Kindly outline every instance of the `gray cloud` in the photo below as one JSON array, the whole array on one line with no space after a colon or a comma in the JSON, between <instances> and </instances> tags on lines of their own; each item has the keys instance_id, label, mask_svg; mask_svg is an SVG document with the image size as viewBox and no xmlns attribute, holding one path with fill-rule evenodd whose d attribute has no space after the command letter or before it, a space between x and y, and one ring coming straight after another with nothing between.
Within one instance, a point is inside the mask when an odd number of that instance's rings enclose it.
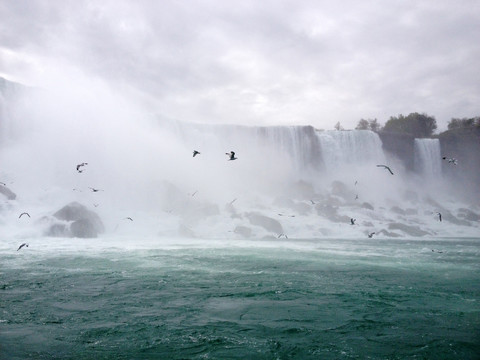
<instances>
[{"instance_id":1,"label":"gray cloud","mask_svg":"<svg viewBox=\"0 0 480 360\"><path fill-rule=\"evenodd\" d=\"M454 1L336 1L256 1L232 2L209 0L192 2L170 1L20 1L0 2L0 73L28 83L32 74L41 67L62 62L80 69L90 75L105 79L118 89L129 89L143 95L152 107L166 116L192 121L231 122L250 124L309 124L330 129L339 120L346 127L354 127L360 118L377 118L383 123L389 116L417 111L434 115L442 129L451 117L480 115L480 77L477 70L480 53L480 6L476 0Z\"/></svg>"}]
</instances>

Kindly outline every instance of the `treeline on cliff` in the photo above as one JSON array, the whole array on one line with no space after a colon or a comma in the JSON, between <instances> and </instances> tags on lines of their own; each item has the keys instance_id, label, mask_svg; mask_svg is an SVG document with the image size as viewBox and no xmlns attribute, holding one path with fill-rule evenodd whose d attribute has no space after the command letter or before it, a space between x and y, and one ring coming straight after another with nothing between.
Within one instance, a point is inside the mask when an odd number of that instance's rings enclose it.
<instances>
[{"instance_id":1,"label":"treeline on cliff","mask_svg":"<svg viewBox=\"0 0 480 360\"><path fill-rule=\"evenodd\" d=\"M377 119L361 119L358 123L355 129L360 130L370 130L375 132L392 133L407 135L417 138L428 138L434 136L434 132L437 128L436 118L424 113L419 113L415 112L405 116L401 114L397 116L391 116L382 128ZM470 118L452 118L448 125L448 130L434 137L450 136L454 134L468 134L466 133L480 134L480 116ZM337 122L336 129L341 129L341 125Z\"/></svg>"}]
</instances>

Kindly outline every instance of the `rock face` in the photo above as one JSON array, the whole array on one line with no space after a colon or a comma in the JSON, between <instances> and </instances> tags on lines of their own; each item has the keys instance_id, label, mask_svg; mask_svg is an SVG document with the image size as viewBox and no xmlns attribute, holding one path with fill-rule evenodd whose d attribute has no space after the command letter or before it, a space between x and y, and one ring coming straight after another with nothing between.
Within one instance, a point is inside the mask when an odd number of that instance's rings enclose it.
<instances>
[{"instance_id":1,"label":"rock face","mask_svg":"<svg viewBox=\"0 0 480 360\"><path fill-rule=\"evenodd\" d=\"M408 170L413 170L414 164L414 136L407 134L396 133L386 132L378 132L379 135L382 141L382 146L385 151L396 156L399 160L400 159Z\"/></svg>"},{"instance_id":2,"label":"rock face","mask_svg":"<svg viewBox=\"0 0 480 360\"><path fill-rule=\"evenodd\" d=\"M277 234L280 234L284 232L283 229L282 225L276 220L272 218L256 213L247 213L246 216L251 224L256 225L262 227L267 230Z\"/></svg>"},{"instance_id":3,"label":"rock face","mask_svg":"<svg viewBox=\"0 0 480 360\"><path fill-rule=\"evenodd\" d=\"M6 186L0 185L0 194L2 194L9 200L15 200L16 198L16 194L14 193L8 188Z\"/></svg>"},{"instance_id":4,"label":"rock face","mask_svg":"<svg viewBox=\"0 0 480 360\"><path fill-rule=\"evenodd\" d=\"M389 230L399 230L411 236L415 236L418 237L423 236L431 234L427 232L422 230L419 227L415 226L410 226L405 224L399 223L390 223L388 227Z\"/></svg>"},{"instance_id":5,"label":"rock face","mask_svg":"<svg viewBox=\"0 0 480 360\"><path fill-rule=\"evenodd\" d=\"M55 219L61 221L55 221L48 229L46 235L48 236L67 237L90 238L94 238L98 236L98 234L104 232L104 226L99 216L94 212L89 210L84 206L76 202L72 202L56 212L53 216Z\"/></svg>"}]
</instances>

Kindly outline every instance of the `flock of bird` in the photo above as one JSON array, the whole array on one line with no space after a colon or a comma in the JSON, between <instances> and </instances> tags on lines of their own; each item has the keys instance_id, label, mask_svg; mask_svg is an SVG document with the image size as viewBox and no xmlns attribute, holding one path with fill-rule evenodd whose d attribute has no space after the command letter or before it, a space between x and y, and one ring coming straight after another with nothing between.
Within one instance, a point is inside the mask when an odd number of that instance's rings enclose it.
<instances>
[{"instance_id":1,"label":"flock of bird","mask_svg":"<svg viewBox=\"0 0 480 360\"><path fill-rule=\"evenodd\" d=\"M87 161L76 165L76 172L81 173L85 170L82 168L88 165ZM239 159L235 155L235 151L232 151L225 153L228 157L228 161L231 161ZM444 157L441 159L446 160L449 164L457 165L457 159L453 158ZM378 164L377 167L381 167L385 169L392 175L394 175L393 171L389 166L382 164ZM93 192L99 192L104 190L91 187L88 188ZM350 217L350 225L356 225L356 219ZM22 243L17 250L18 251L24 247L30 246L26 243ZM22 212L19 216L19 218L25 215L30 218L30 214L26 212ZM193 152L193 158L201 154L199 151L195 150ZM441 223L442 220L442 216L440 212L437 212L438 218ZM368 238L372 238L375 233L376 232L367 233ZM277 215L282 216L295 217L295 215L287 215L280 213ZM280 234L278 238L284 237L288 239L288 236L284 234ZM133 221L132 217L126 217L125 220ZM232 204L238 199L233 199L230 204ZM190 194L193 197L197 192L196 190L194 193ZM1 185L6 186L6 183L0 182ZM312 200L310 200L313 205L317 204ZM358 193L355 197L356 201L358 198ZM355 185L357 185L359 181L355 181ZM98 203L93 206L97 207ZM73 189L75 191L79 189Z\"/></svg>"}]
</instances>

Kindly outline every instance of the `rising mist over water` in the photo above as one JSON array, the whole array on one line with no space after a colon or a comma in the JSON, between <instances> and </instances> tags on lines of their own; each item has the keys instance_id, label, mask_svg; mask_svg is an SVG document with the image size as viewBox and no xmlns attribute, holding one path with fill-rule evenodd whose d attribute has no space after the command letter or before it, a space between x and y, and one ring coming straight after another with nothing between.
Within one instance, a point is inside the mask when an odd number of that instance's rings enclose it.
<instances>
[{"instance_id":1,"label":"rising mist over water","mask_svg":"<svg viewBox=\"0 0 480 360\"><path fill-rule=\"evenodd\" d=\"M473 201L464 203L448 190L452 183L443 178L438 140L416 139L411 168L399 157L385 150L380 135L369 131L328 131L306 126L257 127L195 124L150 114L100 83L76 89L24 90L2 91L1 103L0 182L1 193L0 290L5 301L0 319L0 357L11 359L48 359L212 358L307 359L443 357L474 359L478 351L478 256L479 206ZM82 219L67 219L81 207ZM238 159L229 162L226 152L235 151ZM395 175L382 168L377 164L389 164ZM89 230L101 220L98 233ZM80 173L75 166L87 162ZM193 158L193 149L201 153Z\"/></svg>"},{"instance_id":2,"label":"rising mist over water","mask_svg":"<svg viewBox=\"0 0 480 360\"><path fill-rule=\"evenodd\" d=\"M463 204L448 189L453 185L443 178L439 139L416 139L414 145L414 169L409 169L396 154L385 151L380 136L372 131L334 131L316 129L310 126L274 126L208 125L169 119L149 113L104 83L79 77L71 86L31 89L5 82L2 90L1 149L0 180L17 195L17 199L6 201L2 207L1 222L17 236L42 236L44 230L37 221L75 200L98 213L106 225L106 234L130 232L152 235L210 237L277 237L283 233L292 237L343 236L363 236L373 230L384 236L418 236L462 233L466 235L478 232L477 207L473 204ZM13 221L21 211L28 211L33 215L31 223L20 225ZM391 175L377 164L388 164L395 172ZM227 154L234 150L239 160L228 161ZM444 212L445 224L439 224L436 212ZM76 172L76 165L87 161L82 173ZM122 220L130 216L136 220L127 226ZM356 218L358 226L349 226L350 218ZM201 154L193 158L192 151L197 149ZM94 193L90 188L102 190Z\"/></svg>"}]
</instances>

